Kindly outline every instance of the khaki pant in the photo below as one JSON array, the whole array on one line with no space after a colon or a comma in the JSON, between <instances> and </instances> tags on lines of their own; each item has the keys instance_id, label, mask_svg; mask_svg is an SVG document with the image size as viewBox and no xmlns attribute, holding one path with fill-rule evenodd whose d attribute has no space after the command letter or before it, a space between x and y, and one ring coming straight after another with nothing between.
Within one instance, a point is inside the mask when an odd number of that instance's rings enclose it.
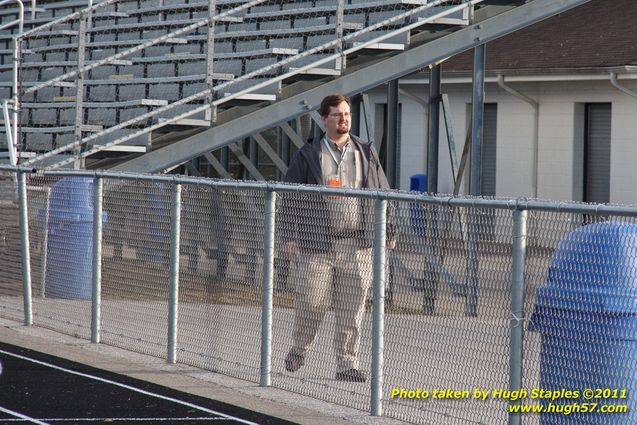
<instances>
[{"instance_id":1,"label":"khaki pant","mask_svg":"<svg viewBox=\"0 0 637 425\"><path fill-rule=\"evenodd\" d=\"M294 281L296 285L294 339L292 351L304 357L314 342L316 334L331 303L335 314L336 324L334 339L334 348L337 364L337 372L341 372L354 368L359 369L358 355L360 342L360 330L366 299L372 276L372 248L359 249L356 239L339 239L334 242L332 252L320 254L300 254L294 273Z\"/></svg>"}]
</instances>

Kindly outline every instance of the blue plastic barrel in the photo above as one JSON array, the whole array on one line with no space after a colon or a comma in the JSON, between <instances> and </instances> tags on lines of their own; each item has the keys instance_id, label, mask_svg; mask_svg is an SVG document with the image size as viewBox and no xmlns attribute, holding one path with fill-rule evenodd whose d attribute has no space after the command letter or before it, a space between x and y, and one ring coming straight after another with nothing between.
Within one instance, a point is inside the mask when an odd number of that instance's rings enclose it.
<instances>
[{"instance_id":1,"label":"blue plastic barrel","mask_svg":"<svg viewBox=\"0 0 637 425\"><path fill-rule=\"evenodd\" d=\"M46 277L45 282L45 296L54 298L77 299L90 299L92 294L92 256L93 234L93 178L64 178L53 186L50 197Z\"/></svg>"},{"instance_id":2,"label":"blue plastic barrel","mask_svg":"<svg viewBox=\"0 0 637 425\"><path fill-rule=\"evenodd\" d=\"M412 191L423 192L427 192L427 175L425 174L415 174L410 177L410 190Z\"/></svg>"},{"instance_id":3,"label":"blue plastic barrel","mask_svg":"<svg viewBox=\"0 0 637 425\"><path fill-rule=\"evenodd\" d=\"M415 236L424 236L425 232L425 211L422 204L413 203L410 207L410 215L413 232ZM410 177L410 191L413 191L427 193L427 174L415 174Z\"/></svg>"},{"instance_id":4,"label":"blue plastic barrel","mask_svg":"<svg viewBox=\"0 0 637 425\"><path fill-rule=\"evenodd\" d=\"M529 324L529 330L541 333L540 374L540 389L546 391L571 391L571 397L554 400L542 399L541 404L555 413L542 413L540 421L542 425L557 424L637 424L637 312L637 226L625 223L609 222L588 225L575 230L560 242L552 257L546 282L537 289L535 308ZM601 413L599 409L591 413L583 413L581 409L592 408L592 403L597 403L595 410L609 404L628 406L628 412L619 414ZM591 389L594 397L589 398Z\"/></svg>"}]
</instances>

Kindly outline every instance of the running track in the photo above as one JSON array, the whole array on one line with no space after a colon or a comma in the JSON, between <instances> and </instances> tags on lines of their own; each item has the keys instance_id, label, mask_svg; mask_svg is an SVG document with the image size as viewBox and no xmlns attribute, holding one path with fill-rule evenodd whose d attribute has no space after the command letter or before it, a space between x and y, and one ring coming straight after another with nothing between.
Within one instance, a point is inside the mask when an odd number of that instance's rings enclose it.
<instances>
[{"instance_id":1,"label":"running track","mask_svg":"<svg viewBox=\"0 0 637 425\"><path fill-rule=\"evenodd\" d=\"M44 424L57 425L109 423L114 425L127 423L142 425L173 424L177 425L278 424L285 425L294 423L217 401L192 395L161 386L16 346L0 343L0 424Z\"/></svg>"}]
</instances>

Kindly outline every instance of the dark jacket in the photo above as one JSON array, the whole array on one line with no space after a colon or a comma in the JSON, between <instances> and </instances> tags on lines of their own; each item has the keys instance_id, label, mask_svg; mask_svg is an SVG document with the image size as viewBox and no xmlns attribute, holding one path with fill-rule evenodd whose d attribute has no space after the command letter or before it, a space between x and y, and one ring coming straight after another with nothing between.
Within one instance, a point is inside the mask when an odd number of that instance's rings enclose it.
<instances>
[{"instance_id":1,"label":"dark jacket","mask_svg":"<svg viewBox=\"0 0 637 425\"><path fill-rule=\"evenodd\" d=\"M333 239L340 236L333 233L333 227L328 213L325 195L290 193L285 193L282 202L282 208L276 215L282 219L281 224L285 240L296 240L301 251L324 252L331 251ZM323 185L323 174L321 169L322 135L303 146L294 156L284 179L285 182L302 184ZM362 187L369 189L389 190L390 188L375 149L372 145L351 134L351 139L361 153L362 165ZM358 239L362 248L371 247L373 242L374 200L366 198L362 200L362 210L359 229L346 236ZM387 236L389 240L394 238L394 231L392 208L388 208L388 217Z\"/></svg>"}]
</instances>

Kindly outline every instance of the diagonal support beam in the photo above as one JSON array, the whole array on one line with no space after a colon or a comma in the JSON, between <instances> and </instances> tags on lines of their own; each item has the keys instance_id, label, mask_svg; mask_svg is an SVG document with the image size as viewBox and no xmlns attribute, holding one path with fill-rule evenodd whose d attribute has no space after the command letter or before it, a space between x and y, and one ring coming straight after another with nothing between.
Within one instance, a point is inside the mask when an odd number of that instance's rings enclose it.
<instances>
[{"instance_id":1,"label":"diagonal support beam","mask_svg":"<svg viewBox=\"0 0 637 425\"><path fill-rule=\"evenodd\" d=\"M294 144L300 149L305 143L302 139L300 135L286 122L280 124L281 128Z\"/></svg>"},{"instance_id":2,"label":"diagonal support beam","mask_svg":"<svg viewBox=\"0 0 637 425\"><path fill-rule=\"evenodd\" d=\"M378 150L380 148L374 139L375 139L375 127L374 121L371 115L371 103L369 99L369 95L365 93L362 96L362 102L363 114L365 122L367 136L367 140Z\"/></svg>"},{"instance_id":3,"label":"diagonal support beam","mask_svg":"<svg viewBox=\"0 0 637 425\"><path fill-rule=\"evenodd\" d=\"M198 171L192 162L193 161L189 161L184 164L185 166L188 170L191 175L196 176L201 176L200 172Z\"/></svg>"},{"instance_id":4,"label":"diagonal support beam","mask_svg":"<svg viewBox=\"0 0 637 425\"><path fill-rule=\"evenodd\" d=\"M283 174L287 172L288 167L285 163L274 150L269 144L265 138L259 133L252 135L254 139L261 148Z\"/></svg>"},{"instance_id":5,"label":"diagonal support beam","mask_svg":"<svg viewBox=\"0 0 637 425\"><path fill-rule=\"evenodd\" d=\"M350 73L246 115L197 134L179 142L146 154L113 168L118 171L132 171L157 172L169 166L214 150L250 136L273 126L293 119L317 108L326 93L340 92L349 95L363 92L384 83L411 73L431 64L493 40L572 8L586 3L591 0L535 0L445 36Z\"/></svg>"},{"instance_id":6,"label":"diagonal support beam","mask_svg":"<svg viewBox=\"0 0 637 425\"><path fill-rule=\"evenodd\" d=\"M454 189L453 193L455 197L459 194L460 188L466 165L469 154L470 145L471 139L471 128L469 127L465 141L462 154L460 163L458 169L454 178Z\"/></svg>"},{"instance_id":7,"label":"diagonal support beam","mask_svg":"<svg viewBox=\"0 0 637 425\"><path fill-rule=\"evenodd\" d=\"M320 115L316 110L312 110L309 115L319 128L323 131L325 130L324 125L322 122Z\"/></svg>"},{"instance_id":8,"label":"diagonal support beam","mask_svg":"<svg viewBox=\"0 0 637 425\"><path fill-rule=\"evenodd\" d=\"M447 138L453 177L455 182L456 174L458 169L458 165L455 141L453 130L453 125L452 121L451 112L448 95L443 93L441 96L442 106Z\"/></svg>"},{"instance_id":9,"label":"diagonal support beam","mask_svg":"<svg viewBox=\"0 0 637 425\"><path fill-rule=\"evenodd\" d=\"M262 175L250 160L243 152L243 150L235 143L231 143L233 144L228 145L229 149L234 153L237 158L241 163L256 180L264 181L265 179Z\"/></svg>"},{"instance_id":10,"label":"diagonal support beam","mask_svg":"<svg viewBox=\"0 0 637 425\"><path fill-rule=\"evenodd\" d=\"M221 162L209 152L208 152L203 155L219 175L221 178L228 179L232 179L232 177L228 172Z\"/></svg>"}]
</instances>

